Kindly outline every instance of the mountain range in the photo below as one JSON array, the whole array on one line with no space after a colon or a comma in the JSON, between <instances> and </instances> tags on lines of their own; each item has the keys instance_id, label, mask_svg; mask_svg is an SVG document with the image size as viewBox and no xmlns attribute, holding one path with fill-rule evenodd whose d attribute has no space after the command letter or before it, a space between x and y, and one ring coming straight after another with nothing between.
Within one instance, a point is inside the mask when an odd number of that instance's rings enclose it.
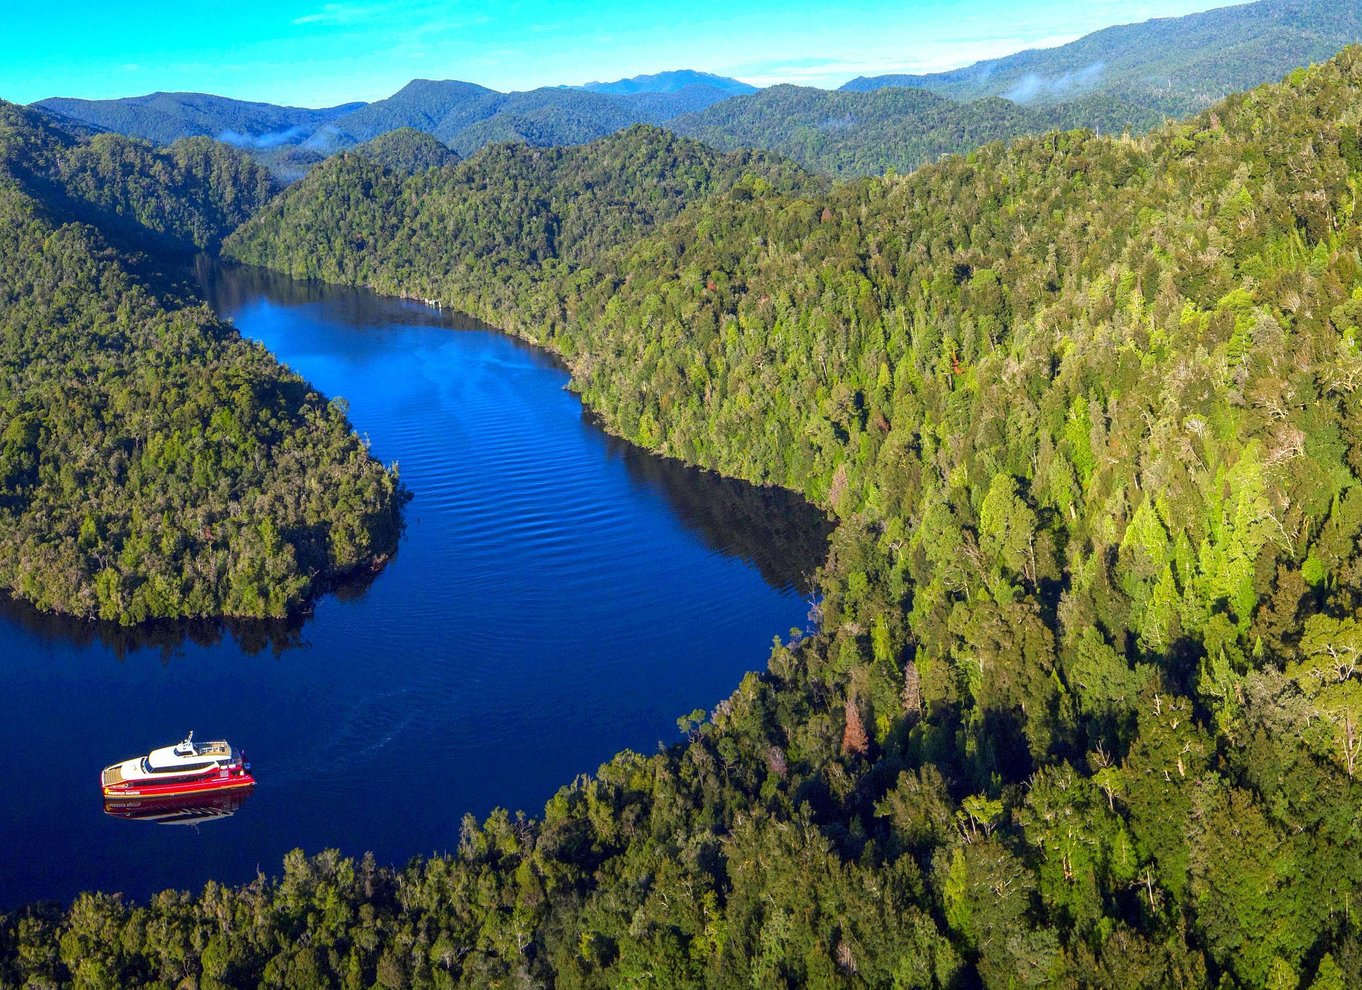
<instances>
[{"instance_id":1,"label":"mountain range","mask_svg":"<svg viewBox=\"0 0 1362 990\"><path fill-rule=\"evenodd\" d=\"M923 75L897 74L855 78L841 88L849 92L866 92L889 87L921 88L961 102L997 95L1022 104L1057 104L1088 95L1100 95L1176 115L1200 110L1229 94L1280 78L1295 67L1330 59L1342 46L1362 40L1362 4L1321 0L1261 0L1194 14L1106 28L1055 48L1029 50L950 71Z\"/></svg>"},{"instance_id":2,"label":"mountain range","mask_svg":"<svg viewBox=\"0 0 1362 990\"><path fill-rule=\"evenodd\" d=\"M782 152L807 168L840 176L912 170L944 154L1054 128L1145 131L1167 118L1198 111L1233 91L1279 79L1297 66L1326 59L1348 44L1362 40L1362 5L1319 0L1259 0L1253 3L1104 29L1057 48L1030 50L940 74L858 77L836 91L784 85L759 89L739 80L689 69L608 81L504 93L465 81L416 79L387 99L314 110L238 101L210 95L161 93L119 100L46 99L34 106L69 120L165 144L183 136L207 135L248 150L283 181L294 181L323 158L403 127L430 134L463 158L489 143L518 142L541 147L582 144L638 123L657 124L728 150L743 147Z\"/></svg>"}]
</instances>

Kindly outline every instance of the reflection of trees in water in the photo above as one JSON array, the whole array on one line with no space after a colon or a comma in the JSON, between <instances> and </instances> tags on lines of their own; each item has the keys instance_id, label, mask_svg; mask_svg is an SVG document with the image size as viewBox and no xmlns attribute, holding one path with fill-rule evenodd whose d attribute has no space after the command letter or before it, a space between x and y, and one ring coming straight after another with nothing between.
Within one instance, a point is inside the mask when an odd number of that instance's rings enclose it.
<instances>
[{"instance_id":1,"label":"reflection of trees in water","mask_svg":"<svg viewBox=\"0 0 1362 990\"><path fill-rule=\"evenodd\" d=\"M159 652L164 662L175 658L186 644L204 648L215 647L230 637L242 653L253 656L268 651L276 658L287 650L307 646L302 630L313 614L310 607L282 619L208 618L151 621L132 627L125 627L111 622L93 621L40 611L28 603L0 595L0 623L10 622L40 640L66 642L83 649L95 645L105 647L120 660L137 651L152 650ZM331 594L343 601L354 600L364 596L379 575L380 571L360 571L332 584L318 588L318 596Z\"/></svg>"},{"instance_id":2,"label":"reflection of trees in water","mask_svg":"<svg viewBox=\"0 0 1362 990\"><path fill-rule=\"evenodd\" d=\"M418 301L380 295L367 289L300 280L265 268L223 263L204 254L195 259L193 277L209 306L220 315L239 311L262 297L273 304L288 307L317 304L323 306L326 318L342 325L369 328L386 325L439 326L461 329L495 330L495 328L459 311L432 307ZM539 353L549 353L533 347Z\"/></svg>"},{"instance_id":3,"label":"reflection of trees in water","mask_svg":"<svg viewBox=\"0 0 1362 990\"><path fill-rule=\"evenodd\" d=\"M243 653L253 655L269 650L274 656L304 644L301 632L306 616L300 615L280 620L198 619L152 622L133 627L123 627L111 622L91 621L39 611L26 602L0 597L0 622L11 623L39 640L65 642L82 649L97 645L104 647L121 660L137 651L152 650L159 652L164 661L172 660L187 643L206 648L216 646L229 636L236 641Z\"/></svg>"},{"instance_id":4,"label":"reflection of trees in water","mask_svg":"<svg viewBox=\"0 0 1362 990\"><path fill-rule=\"evenodd\" d=\"M657 456L616 437L607 438L608 453L622 459L632 480L661 492L681 522L721 554L739 557L755 565L768 583L781 590L793 589L808 595L813 589L813 574L826 558L828 538L835 525L818 509L793 492L784 489L760 487Z\"/></svg>"}]
</instances>

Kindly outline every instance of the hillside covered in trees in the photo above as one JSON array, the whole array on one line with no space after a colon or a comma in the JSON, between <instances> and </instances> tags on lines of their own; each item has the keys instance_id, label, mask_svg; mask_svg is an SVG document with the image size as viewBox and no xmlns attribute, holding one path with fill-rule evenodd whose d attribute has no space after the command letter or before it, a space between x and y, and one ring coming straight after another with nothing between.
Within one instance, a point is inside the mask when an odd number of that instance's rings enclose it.
<instances>
[{"instance_id":1,"label":"hillside covered in trees","mask_svg":"<svg viewBox=\"0 0 1362 990\"><path fill-rule=\"evenodd\" d=\"M408 176L359 149L332 158L268 204L223 245L226 257L270 267L297 278L368 285L391 294L441 299L478 317L499 316L529 298L547 273L566 275L675 217L686 205L720 192L745 200L777 190L792 191L823 184L782 158L750 151L726 154L652 126L640 125L583 147L538 149L516 144L491 145L458 165Z\"/></svg>"},{"instance_id":2,"label":"hillside covered in trees","mask_svg":"<svg viewBox=\"0 0 1362 990\"><path fill-rule=\"evenodd\" d=\"M273 190L267 174L239 152L199 137L161 149L107 133L82 142L64 134L34 112L0 103L0 531L0 587L44 609L129 624L151 619L202 616L278 617L344 573L374 566L397 545L398 480L370 457L343 414L263 351L214 318L206 307L178 298L160 272L175 253L210 248L261 205Z\"/></svg>"},{"instance_id":3,"label":"hillside covered in trees","mask_svg":"<svg viewBox=\"0 0 1362 990\"><path fill-rule=\"evenodd\" d=\"M840 176L876 174L891 169L904 173L944 156L995 141L1046 131L1060 116L1053 110L1031 110L999 97L961 104L921 89L889 88L862 93L829 91L815 88L783 85L736 97L668 122L668 129L721 149L760 148L789 157L811 171Z\"/></svg>"},{"instance_id":4,"label":"hillside covered in trees","mask_svg":"<svg viewBox=\"0 0 1362 990\"><path fill-rule=\"evenodd\" d=\"M838 514L816 634L775 645L766 674L749 676L716 710L681 719L685 742L651 757L626 753L562 790L535 820L502 814L464 823L458 852L392 870L327 854L288 859L281 879L128 905L105 894L18 912L0 921L0 982L225 986L753 986L1334 988L1362 984L1361 849L1362 573L1362 216L1362 49L1137 140L1061 131L948 159L913 174L826 187L767 162L719 158L646 128L568 153L496 148L459 165L405 178L357 155L321 167L227 241L227 252L289 272L409 292L478 311L563 353L585 398L613 430L645 446L747 478L793 486ZM640 206L613 199L645 188Z\"/></svg>"}]
</instances>

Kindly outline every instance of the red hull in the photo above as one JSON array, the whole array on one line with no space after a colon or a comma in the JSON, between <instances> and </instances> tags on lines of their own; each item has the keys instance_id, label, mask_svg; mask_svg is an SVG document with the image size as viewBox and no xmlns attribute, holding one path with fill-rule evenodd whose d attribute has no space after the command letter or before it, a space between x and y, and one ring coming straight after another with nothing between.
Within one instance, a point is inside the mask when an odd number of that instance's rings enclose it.
<instances>
[{"instance_id":1,"label":"red hull","mask_svg":"<svg viewBox=\"0 0 1362 990\"><path fill-rule=\"evenodd\" d=\"M137 799L205 794L214 792L236 790L253 787L256 782L252 775L245 771L230 772L220 771L196 780L161 783L144 783L133 781L103 788L104 796L108 799Z\"/></svg>"}]
</instances>

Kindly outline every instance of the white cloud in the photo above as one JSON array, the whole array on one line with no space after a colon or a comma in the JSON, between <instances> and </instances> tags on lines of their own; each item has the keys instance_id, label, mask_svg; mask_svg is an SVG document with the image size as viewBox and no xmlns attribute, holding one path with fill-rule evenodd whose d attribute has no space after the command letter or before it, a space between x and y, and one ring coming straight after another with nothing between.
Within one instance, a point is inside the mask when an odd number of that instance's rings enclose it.
<instances>
[{"instance_id":1,"label":"white cloud","mask_svg":"<svg viewBox=\"0 0 1362 990\"><path fill-rule=\"evenodd\" d=\"M290 22L294 25L344 25L358 23L375 18L390 8L391 4L361 4L332 2L324 4L315 12L297 17Z\"/></svg>"}]
</instances>

